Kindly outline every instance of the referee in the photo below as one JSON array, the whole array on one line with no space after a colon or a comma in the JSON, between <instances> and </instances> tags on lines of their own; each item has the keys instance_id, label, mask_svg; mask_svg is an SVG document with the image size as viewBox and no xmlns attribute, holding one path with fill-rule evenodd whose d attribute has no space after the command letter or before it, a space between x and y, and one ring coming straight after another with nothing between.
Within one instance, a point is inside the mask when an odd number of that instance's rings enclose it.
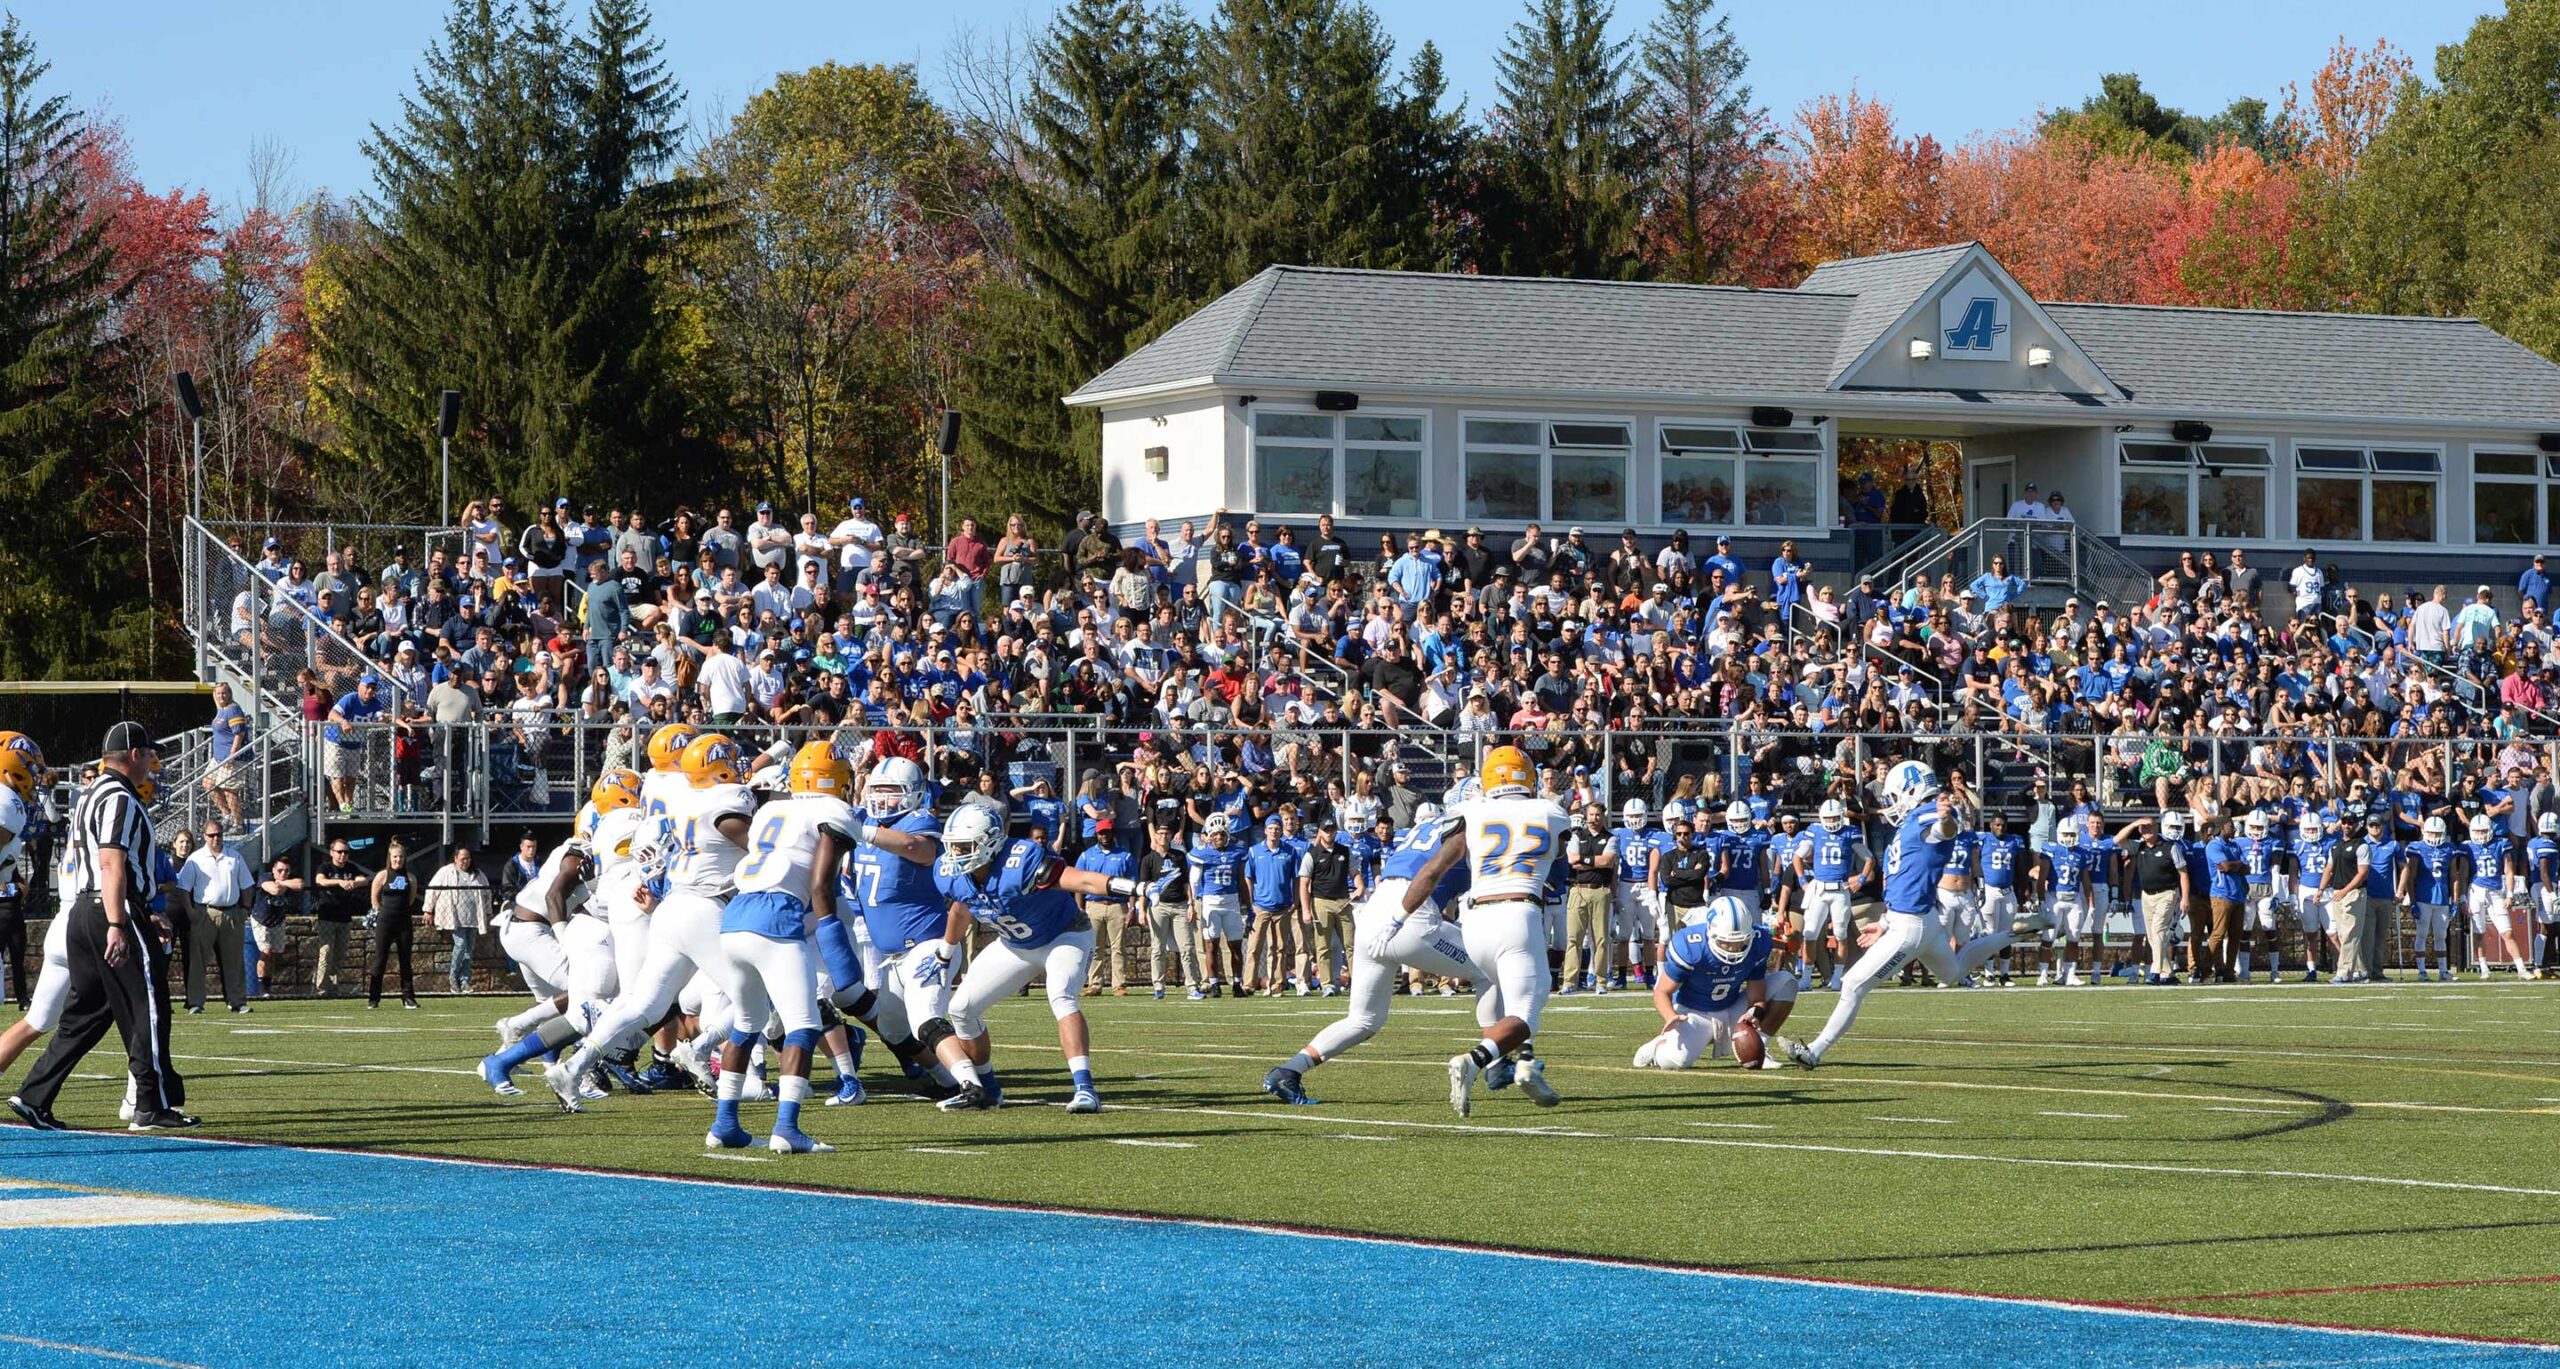
<instances>
[{"instance_id":1,"label":"referee","mask_svg":"<svg viewBox=\"0 0 2560 1369\"><path fill-rule=\"evenodd\" d=\"M191 1128L199 1122L181 1111L185 1087L170 1058L166 945L143 920L155 891L154 832L145 805L153 794L156 748L142 725L126 720L111 728L102 747L99 778L78 798L65 835L72 847L68 942L70 992L58 1033L8 1106L33 1128L67 1130L50 1110L58 1092L80 1060L101 1041L111 1020L124 1040L137 1104L131 1131Z\"/></svg>"}]
</instances>

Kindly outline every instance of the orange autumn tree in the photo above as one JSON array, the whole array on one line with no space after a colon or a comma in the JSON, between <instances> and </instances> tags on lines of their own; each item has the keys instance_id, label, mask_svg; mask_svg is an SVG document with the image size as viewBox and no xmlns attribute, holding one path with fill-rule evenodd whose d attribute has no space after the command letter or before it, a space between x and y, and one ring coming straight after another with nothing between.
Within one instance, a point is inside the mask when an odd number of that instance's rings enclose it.
<instances>
[{"instance_id":1,"label":"orange autumn tree","mask_svg":"<svg viewBox=\"0 0 2560 1369\"><path fill-rule=\"evenodd\" d=\"M2146 253L2176 212L2180 193L2179 171L2148 148L2110 149L2074 132L2049 128L1973 139L1948 157L1945 181L1950 237L1981 240L2038 299L2129 302L2142 297Z\"/></svg>"},{"instance_id":2,"label":"orange autumn tree","mask_svg":"<svg viewBox=\"0 0 2560 1369\"><path fill-rule=\"evenodd\" d=\"M1896 132L1889 104L1863 97L1854 87L1844 96L1823 96L1801 107L1791 136L1799 257L1808 265L1836 258L1877 254L1933 245L1947 238L1943 176L1945 157L1939 143L1926 135L1905 139Z\"/></svg>"}]
</instances>

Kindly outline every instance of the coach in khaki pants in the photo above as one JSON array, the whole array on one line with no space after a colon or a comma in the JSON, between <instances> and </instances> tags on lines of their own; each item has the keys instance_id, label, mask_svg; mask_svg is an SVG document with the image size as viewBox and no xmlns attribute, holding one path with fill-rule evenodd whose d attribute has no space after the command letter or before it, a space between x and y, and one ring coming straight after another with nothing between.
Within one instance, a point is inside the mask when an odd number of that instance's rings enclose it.
<instances>
[{"instance_id":1,"label":"coach in khaki pants","mask_svg":"<svg viewBox=\"0 0 2560 1369\"><path fill-rule=\"evenodd\" d=\"M207 961L212 961L220 970L224 1000L233 1013L248 1012L243 956L244 909L256 879L240 853L227 847L221 823L209 820L202 829L203 841L180 869L177 882L188 894L192 924L185 969L185 999L188 1012L201 1013L205 999Z\"/></svg>"},{"instance_id":2,"label":"coach in khaki pants","mask_svg":"<svg viewBox=\"0 0 2560 1369\"><path fill-rule=\"evenodd\" d=\"M1082 906L1095 934L1095 969L1107 966L1113 994L1126 995L1123 947L1132 909L1127 899L1105 896L1086 896ZM1115 878L1136 878L1139 863L1134 855L1119 848L1116 821L1106 817L1097 823L1093 842L1076 857L1075 868Z\"/></svg>"},{"instance_id":3,"label":"coach in khaki pants","mask_svg":"<svg viewBox=\"0 0 2560 1369\"><path fill-rule=\"evenodd\" d=\"M1562 992L1576 992L1586 968L1583 949L1586 938L1593 949L1588 967L1595 991L1606 993L1611 961L1610 919L1613 905L1613 881L1617 860L1616 840L1608 833L1606 809L1594 803L1584 809L1584 825L1576 829L1567 840L1568 879Z\"/></svg>"},{"instance_id":4,"label":"coach in khaki pants","mask_svg":"<svg viewBox=\"0 0 2560 1369\"><path fill-rule=\"evenodd\" d=\"M2162 838L2156 819L2142 818L2128 825L2118 836L2120 845L2130 845L2129 872L2139 901L2150 954L2150 983L2175 983L2177 969L2173 954L2177 917L2187 900L2191 875L2179 846Z\"/></svg>"}]
</instances>

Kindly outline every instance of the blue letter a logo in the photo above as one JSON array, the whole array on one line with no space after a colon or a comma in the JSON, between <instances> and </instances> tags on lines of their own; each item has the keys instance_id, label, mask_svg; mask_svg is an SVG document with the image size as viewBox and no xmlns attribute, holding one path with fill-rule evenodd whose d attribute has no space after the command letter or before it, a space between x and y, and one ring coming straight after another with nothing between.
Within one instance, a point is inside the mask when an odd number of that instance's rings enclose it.
<instances>
[{"instance_id":1,"label":"blue letter a logo","mask_svg":"<svg viewBox=\"0 0 2560 1369\"><path fill-rule=\"evenodd\" d=\"M1957 325L1946 332L1946 346L1949 352L1993 350L1995 338L2006 331L2007 325L1996 322L1997 299L1993 297L1976 297L1971 300Z\"/></svg>"}]
</instances>

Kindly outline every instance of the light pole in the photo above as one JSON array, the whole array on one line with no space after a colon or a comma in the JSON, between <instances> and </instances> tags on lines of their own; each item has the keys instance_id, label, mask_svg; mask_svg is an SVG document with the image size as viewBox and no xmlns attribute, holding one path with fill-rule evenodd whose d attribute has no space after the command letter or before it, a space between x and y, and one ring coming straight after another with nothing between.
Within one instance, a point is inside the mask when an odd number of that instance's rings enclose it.
<instances>
[{"instance_id":1,"label":"light pole","mask_svg":"<svg viewBox=\"0 0 2560 1369\"><path fill-rule=\"evenodd\" d=\"M201 422L205 410L190 373L181 369L173 375L177 398L191 425L190 524L182 543L182 558L191 613L202 612L211 617L204 604L204 564L197 542L205 535L202 526L202 472L203 452ZM205 636L211 625L209 621L196 624L197 630L191 634L196 640L198 679L204 678L206 662Z\"/></svg>"},{"instance_id":2,"label":"light pole","mask_svg":"<svg viewBox=\"0 0 2560 1369\"><path fill-rule=\"evenodd\" d=\"M440 444L440 526L450 526L450 440L458 424L461 396L460 390L447 388L440 392L437 427Z\"/></svg>"},{"instance_id":3,"label":"light pole","mask_svg":"<svg viewBox=\"0 0 2560 1369\"><path fill-rule=\"evenodd\" d=\"M958 410L946 408L941 415L936 447L940 467L941 503L939 533L946 547L952 534L949 512L952 466L959 442L961 415Z\"/></svg>"}]
</instances>

